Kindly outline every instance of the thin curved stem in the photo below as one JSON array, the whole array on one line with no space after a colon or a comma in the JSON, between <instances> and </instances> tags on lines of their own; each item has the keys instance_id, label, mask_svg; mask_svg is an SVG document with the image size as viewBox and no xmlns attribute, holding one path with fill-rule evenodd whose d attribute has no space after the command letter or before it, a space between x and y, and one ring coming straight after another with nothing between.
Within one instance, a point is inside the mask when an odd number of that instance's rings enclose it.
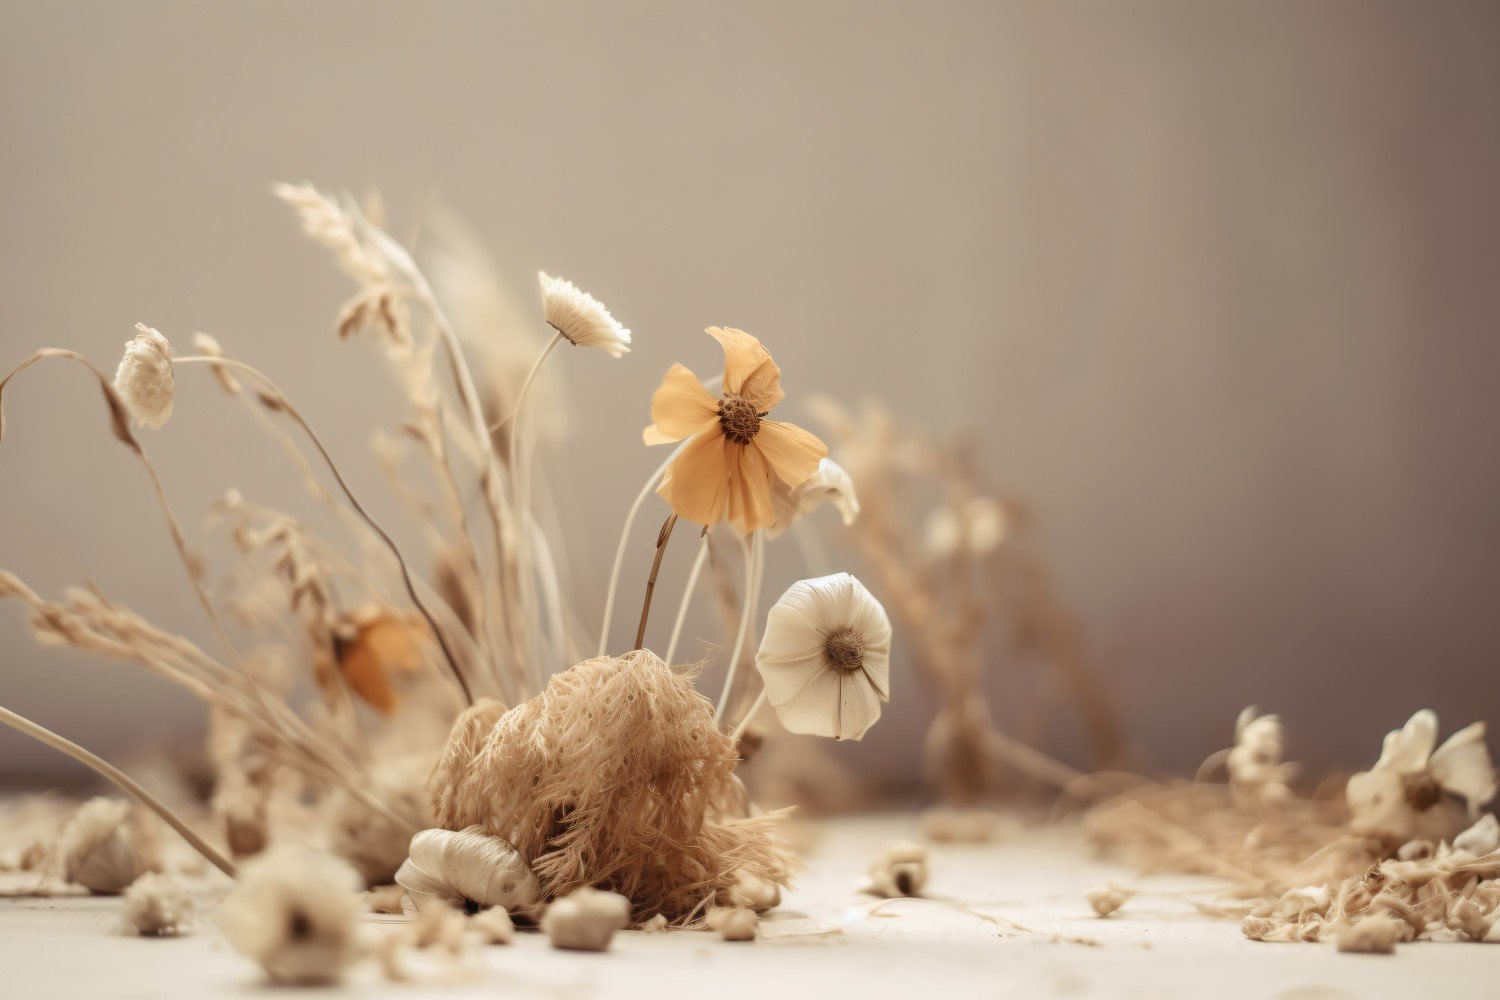
<instances>
[{"instance_id":1,"label":"thin curved stem","mask_svg":"<svg viewBox=\"0 0 1500 1000\"><path fill-rule=\"evenodd\" d=\"M565 337L559 330L549 341L527 375L518 394L514 414L514 420L508 440L508 460L514 489L520 540L517 561L518 581L530 620L537 617L529 613L536 610L535 581L534 571L536 563L532 549L533 536L530 530L530 475L533 453L526 445L522 433L524 404L534 381L546 360ZM528 661L535 689L541 688L540 644L536 641L535 627L528 629Z\"/></svg>"},{"instance_id":2,"label":"thin curved stem","mask_svg":"<svg viewBox=\"0 0 1500 1000\"><path fill-rule=\"evenodd\" d=\"M697 582L706 563L709 552L709 534L705 531L702 537L701 544L684 589L665 658L665 662L670 665L673 660L691 601L696 588Z\"/></svg>"},{"instance_id":3,"label":"thin curved stem","mask_svg":"<svg viewBox=\"0 0 1500 1000\"><path fill-rule=\"evenodd\" d=\"M647 498L662 478L673 461L692 439L688 438L680 443L647 480L628 512L618 545L606 601L598 648L597 656L604 656L606 651L616 595L631 531L637 514ZM705 383L705 387L711 390L722 381L722 376L716 376Z\"/></svg>"},{"instance_id":4,"label":"thin curved stem","mask_svg":"<svg viewBox=\"0 0 1500 1000\"><path fill-rule=\"evenodd\" d=\"M764 534L756 530L749 537L745 555L746 568L745 589L742 599L742 615L731 655L721 696L715 715L716 722L722 722L728 706L744 645L750 629L755 605L755 595L759 588L761 560L764 546Z\"/></svg>"},{"instance_id":5,"label":"thin curved stem","mask_svg":"<svg viewBox=\"0 0 1500 1000\"><path fill-rule=\"evenodd\" d=\"M664 553L678 519L678 514L674 513L667 518L659 532L655 555L647 581L640 619L633 649L638 650L644 649L644 638L657 579Z\"/></svg>"},{"instance_id":6,"label":"thin curved stem","mask_svg":"<svg viewBox=\"0 0 1500 1000\"><path fill-rule=\"evenodd\" d=\"M508 423L516 421L518 427L521 411L532 384L542 366L552 352L565 337L561 331L556 331L528 373L517 397L516 405L508 416L490 424L488 429L491 435L497 432ZM512 463L514 460L514 444L515 436L514 428L511 437Z\"/></svg>"},{"instance_id":7,"label":"thin curved stem","mask_svg":"<svg viewBox=\"0 0 1500 1000\"><path fill-rule=\"evenodd\" d=\"M732 733L731 740L737 743L748 727L751 721L768 698L768 690L763 688L760 694Z\"/></svg>"},{"instance_id":8,"label":"thin curved stem","mask_svg":"<svg viewBox=\"0 0 1500 1000\"><path fill-rule=\"evenodd\" d=\"M207 860L230 878L237 878L237 870L233 864L199 836L167 806L126 774L96 755L71 741L7 709L0 707L0 722L53 748L84 764L108 779L149 808L178 833Z\"/></svg>"},{"instance_id":9,"label":"thin curved stem","mask_svg":"<svg viewBox=\"0 0 1500 1000\"><path fill-rule=\"evenodd\" d=\"M274 395L273 404L288 414L304 432L317 450L352 507L379 537L397 561L408 595L428 623L469 705L474 701L469 685L444 632L416 588L407 563L395 541L359 501L319 437L299 411L292 405L284 392L267 376L255 367L232 358L215 356L190 356L174 359L174 365L203 364L227 366L261 383L264 390Z\"/></svg>"}]
</instances>

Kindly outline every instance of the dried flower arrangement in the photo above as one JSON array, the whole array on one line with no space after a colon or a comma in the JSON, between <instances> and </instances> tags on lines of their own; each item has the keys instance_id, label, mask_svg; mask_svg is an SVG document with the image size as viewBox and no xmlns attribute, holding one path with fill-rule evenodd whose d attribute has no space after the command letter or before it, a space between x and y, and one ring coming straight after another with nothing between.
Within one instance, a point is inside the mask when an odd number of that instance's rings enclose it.
<instances>
[{"instance_id":1,"label":"dried flower arrangement","mask_svg":"<svg viewBox=\"0 0 1500 1000\"><path fill-rule=\"evenodd\" d=\"M1096 767L1117 767L1124 757L1124 743L1113 704L1091 669L1074 617L1059 596L1033 518L1021 502L997 496L987 484L971 442L934 440L897 421L881 403L868 400L857 413L830 399L815 399L815 412L838 449L845 473L860 484L859 520L850 519L852 540L864 564L869 567L906 638L906 650L917 677L938 707L925 744L926 770L945 807L929 816L930 834L938 839L985 839L994 825L970 808L1019 791L1005 770L1052 785L1069 774L1030 748L1042 742L1055 701L1041 695L1026 707L1031 729L1013 737L998 726L985 692L986 679L998 663L1010 670L1011 689L1060 690L1073 700ZM1033 683L1022 669L1033 660L1047 672ZM802 539L816 551L817 539Z\"/></svg>"},{"instance_id":2,"label":"dried flower arrangement","mask_svg":"<svg viewBox=\"0 0 1500 1000\"><path fill-rule=\"evenodd\" d=\"M1111 794L1102 775L1087 787L1099 800L1086 816L1086 830L1099 848L1121 852L1143 872L1178 871L1214 876L1224 884L1210 901L1180 897L1205 915L1240 919L1244 935L1256 941L1329 941L1342 950L1388 954L1402 941L1500 940L1500 821L1482 810L1497 794L1496 772L1484 742L1485 724L1471 724L1438 746L1436 715L1424 709L1387 737L1372 769L1324 785L1310 797L1299 794L1289 783L1297 767L1284 761L1281 720L1250 707L1240 714L1233 747L1210 756L1194 782L1143 782ZM1142 890L1105 884L1086 895L1099 917L1109 917ZM1206 780L1222 764L1228 783Z\"/></svg>"},{"instance_id":3,"label":"dried flower arrangement","mask_svg":"<svg viewBox=\"0 0 1500 1000\"><path fill-rule=\"evenodd\" d=\"M792 731L859 740L889 697L890 622L874 596L847 573L796 583L771 610L752 676L736 669L754 638L766 543L828 499L849 519L857 509L852 483L813 434L769 416L783 398L779 369L760 340L738 329L709 327L724 352L724 375L706 385L675 364L651 400L646 444L678 443L632 504L616 555L595 657L578 662L581 640L549 531L535 508L533 390L546 360L563 341L621 358L632 336L598 301L569 282L541 273L542 317L553 333L529 368L496 374L482 393L456 327L422 268L382 226L382 207L327 197L309 185L278 185L308 235L329 248L358 289L337 316L339 337L374 334L406 399L400 438L377 437L377 458L431 549L427 574L365 506L305 415L270 377L199 333L193 355L177 355L161 332L139 324L112 379L75 351L43 348L0 380L0 396L22 372L46 360L69 360L88 371L102 390L111 431L146 471L188 582L215 636L212 650L154 625L90 585L48 601L12 574L0 572L0 597L22 602L36 639L138 664L209 703L209 755L217 774L211 809L233 861L133 779L87 750L3 708L0 720L96 769L173 827L209 862L239 882L218 916L232 943L280 982L329 982L362 953L353 926L361 888L397 881L434 941L452 907L479 916L487 940L508 940L511 917L542 924L560 948L602 948L618 926L702 924L712 912L748 913L723 924L725 938L754 937L754 913L776 904L798 861L776 834L778 815L756 812L735 772L749 716L765 701ZM213 512L238 554L224 597L216 595L134 426L159 429L171 418L177 375L199 366L286 451L314 495L349 528L362 554L353 558L290 514L258 505L232 490ZM698 665L673 663L683 619L718 528L740 541L744 567L726 679L716 704L697 691ZM126 834L122 802L82 811L64 838L68 876L99 892L122 892L154 864ZM636 517L654 489L672 509L659 533L633 649L609 656L612 616ZM680 519L700 525L702 541L664 660L644 646L662 555ZM169 884L138 883L129 906L142 933L173 933L190 911ZM431 496L413 489L404 465L412 455L424 463ZM339 856L295 850L305 843Z\"/></svg>"}]
</instances>

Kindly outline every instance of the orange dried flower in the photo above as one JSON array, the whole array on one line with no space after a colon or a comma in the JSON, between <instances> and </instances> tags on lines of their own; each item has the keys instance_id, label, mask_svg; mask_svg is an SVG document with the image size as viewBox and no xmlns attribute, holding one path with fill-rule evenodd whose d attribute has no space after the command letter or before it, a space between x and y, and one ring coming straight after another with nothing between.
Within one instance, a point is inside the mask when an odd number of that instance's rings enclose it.
<instances>
[{"instance_id":1,"label":"orange dried flower","mask_svg":"<svg viewBox=\"0 0 1500 1000\"><path fill-rule=\"evenodd\" d=\"M390 716L400 707L400 698L393 680L393 674L415 672L422 668L422 635L418 624L405 617L371 608L349 616L345 624L349 636L335 635L335 648L339 669L352 691L378 712Z\"/></svg>"},{"instance_id":2,"label":"orange dried flower","mask_svg":"<svg viewBox=\"0 0 1500 1000\"><path fill-rule=\"evenodd\" d=\"M758 339L738 329L711 327L706 332L720 342L725 354L724 393L717 400L686 366L674 364L652 397L652 424L643 434L648 445L692 439L671 464L658 491L678 515L707 527L727 520L745 534L776 524L773 493L778 483L785 489L796 489L817 471L820 460L827 455L826 445L814 435L795 425L767 419L770 410L785 397L780 385L780 370Z\"/></svg>"}]
</instances>

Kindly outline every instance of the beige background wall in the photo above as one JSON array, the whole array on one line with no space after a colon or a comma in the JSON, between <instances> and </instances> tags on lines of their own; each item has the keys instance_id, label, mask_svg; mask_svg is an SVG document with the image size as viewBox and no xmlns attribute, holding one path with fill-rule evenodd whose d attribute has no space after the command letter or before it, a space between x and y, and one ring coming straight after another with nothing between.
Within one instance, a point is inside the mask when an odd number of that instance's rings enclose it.
<instances>
[{"instance_id":1,"label":"beige background wall","mask_svg":"<svg viewBox=\"0 0 1500 1000\"><path fill-rule=\"evenodd\" d=\"M1490 3L791 3L317 4L24 3L0 2L0 362L10 365L41 344L70 344L111 365L137 319L181 339L200 328L279 376L374 492L376 475L359 460L370 427L390 417L369 351L336 343L328 322L348 286L266 193L275 178L383 191L401 227L436 193L472 220L523 297L538 266L576 277L637 332L627 360L565 355L577 433L557 469L581 482L581 615L594 622L625 498L656 459L638 446L648 393L673 359L712 372L715 353L703 325L738 324L766 338L785 370L793 419L798 390L881 396L924 428L979 427L996 480L1035 501L1068 593L1148 762L1185 767L1225 741L1236 710L1254 700L1288 717L1296 756L1362 763L1411 708L1431 704L1449 726L1499 714L1500 484L1495 467L1500 309L1500 12ZM95 390L61 367L15 384L0 462L0 562L49 592L88 576L160 620L205 637L138 472L103 432ZM101 749L197 724L197 706L138 672L33 647L13 606L0 608L0 701ZM229 484L278 504L303 502L281 461L201 378L182 378L177 419L148 440L189 523ZM908 774L926 708L900 674L893 713L848 760L882 774ZM62 768L47 752L0 733L0 771Z\"/></svg>"}]
</instances>

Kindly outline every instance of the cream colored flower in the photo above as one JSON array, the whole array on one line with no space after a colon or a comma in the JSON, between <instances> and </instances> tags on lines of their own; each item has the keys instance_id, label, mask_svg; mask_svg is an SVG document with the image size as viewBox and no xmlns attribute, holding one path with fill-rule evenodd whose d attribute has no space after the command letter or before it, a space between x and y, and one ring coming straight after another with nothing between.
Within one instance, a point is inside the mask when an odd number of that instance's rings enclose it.
<instances>
[{"instance_id":1,"label":"cream colored flower","mask_svg":"<svg viewBox=\"0 0 1500 1000\"><path fill-rule=\"evenodd\" d=\"M859 581L846 572L794 583L770 611L756 662L770 701L783 725L791 732L857 740L879 719L882 702L889 701L889 666L891 625L883 608Z\"/></svg>"},{"instance_id":2,"label":"cream colored flower","mask_svg":"<svg viewBox=\"0 0 1500 1000\"><path fill-rule=\"evenodd\" d=\"M834 461L825 457L820 461L816 472L800 486L793 488L778 484L772 497L776 523L766 531L773 539L789 528L793 521L810 513L825 502L831 502L838 511L845 526L852 525L859 515L860 507L852 479L847 472Z\"/></svg>"},{"instance_id":3,"label":"cream colored flower","mask_svg":"<svg viewBox=\"0 0 1500 1000\"><path fill-rule=\"evenodd\" d=\"M337 981L357 956L361 879L349 864L332 856L293 850L280 850L264 855L243 867L238 884L220 907L218 921L232 947L260 964L273 981L292 984L323 984Z\"/></svg>"},{"instance_id":4,"label":"cream colored flower","mask_svg":"<svg viewBox=\"0 0 1500 1000\"><path fill-rule=\"evenodd\" d=\"M927 552L935 558L949 558L962 549L974 555L985 555L997 549L1010 534L1010 517L1003 504L992 497L980 496L970 499L957 508L946 506L935 509L928 517L925 530Z\"/></svg>"},{"instance_id":5,"label":"cream colored flower","mask_svg":"<svg viewBox=\"0 0 1500 1000\"><path fill-rule=\"evenodd\" d=\"M1496 772L1484 742L1485 724L1475 723L1453 735L1441 746L1435 749L1438 720L1432 710L1420 710L1401 729L1387 734L1380 758L1372 769L1352 776L1346 787L1346 798L1351 814L1351 829L1356 835L1375 838L1394 845L1421 838L1436 842L1452 838L1478 817L1480 807L1489 802L1496 793Z\"/></svg>"},{"instance_id":6,"label":"cream colored flower","mask_svg":"<svg viewBox=\"0 0 1500 1000\"><path fill-rule=\"evenodd\" d=\"M1287 781L1295 770L1295 765L1283 763L1283 728L1277 715L1260 715L1257 706L1249 706L1240 713L1236 725L1236 742L1226 758L1232 793L1238 802L1267 806L1285 802L1291 794Z\"/></svg>"},{"instance_id":7,"label":"cream colored flower","mask_svg":"<svg viewBox=\"0 0 1500 1000\"><path fill-rule=\"evenodd\" d=\"M651 400L652 425L642 435L648 445L690 440L669 466L658 492L679 516L707 527L727 521L744 534L776 524L773 496L778 489L795 490L815 474L828 449L817 437L798 426L768 419L769 412L785 397L780 385L780 369L758 339L738 329L712 327L706 331L722 344L725 360L723 395L717 400L692 372L680 363L672 366Z\"/></svg>"},{"instance_id":8,"label":"cream colored flower","mask_svg":"<svg viewBox=\"0 0 1500 1000\"><path fill-rule=\"evenodd\" d=\"M548 908L540 924L555 948L573 950L602 951L607 949L616 931L627 927L630 919L630 903L622 895L583 887L554 901Z\"/></svg>"},{"instance_id":9,"label":"cream colored flower","mask_svg":"<svg viewBox=\"0 0 1500 1000\"><path fill-rule=\"evenodd\" d=\"M127 344L114 378L114 387L130 413L140 425L158 429L170 418L173 408L174 377L171 346L167 339L156 330L138 323L136 336Z\"/></svg>"},{"instance_id":10,"label":"cream colored flower","mask_svg":"<svg viewBox=\"0 0 1500 1000\"><path fill-rule=\"evenodd\" d=\"M546 322L575 346L596 347L616 358L630 351L631 332L616 321L603 304L568 281L539 272L538 276L541 288Z\"/></svg>"},{"instance_id":11,"label":"cream colored flower","mask_svg":"<svg viewBox=\"0 0 1500 1000\"><path fill-rule=\"evenodd\" d=\"M195 908L192 900L181 884L171 877L155 873L146 873L136 880L125 892L122 919L125 930L144 936L174 936L183 933L192 923Z\"/></svg>"},{"instance_id":12,"label":"cream colored flower","mask_svg":"<svg viewBox=\"0 0 1500 1000\"><path fill-rule=\"evenodd\" d=\"M396 874L396 882L407 890L417 908L432 900L459 907L472 915L487 907L501 906L511 913L533 918L541 909L544 893L536 876L511 845L503 839L487 835L476 825L460 831L433 829L421 831L412 838L409 857Z\"/></svg>"}]
</instances>

